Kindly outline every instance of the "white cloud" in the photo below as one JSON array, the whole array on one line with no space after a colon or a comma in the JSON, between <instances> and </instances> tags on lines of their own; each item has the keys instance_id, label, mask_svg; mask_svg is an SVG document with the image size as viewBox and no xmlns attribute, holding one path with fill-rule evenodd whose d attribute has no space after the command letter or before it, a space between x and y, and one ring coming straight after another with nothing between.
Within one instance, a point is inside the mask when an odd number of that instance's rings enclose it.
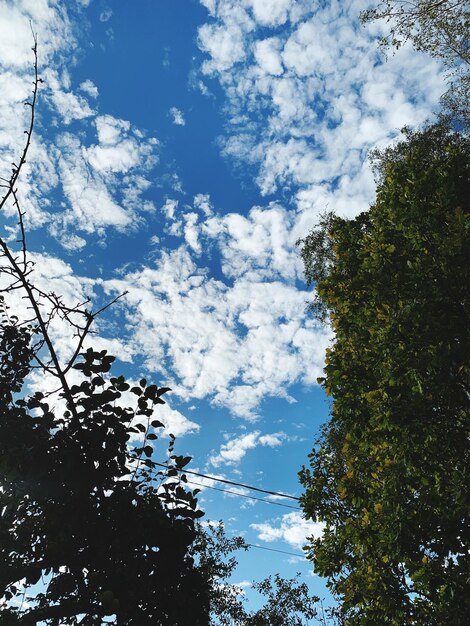
<instances>
[{"instance_id":1,"label":"white cloud","mask_svg":"<svg viewBox=\"0 0 470 626\"><path fill-rule=\"evenodd\" d=\"M193 198L194 207L200 210L206 217L213 215L213 208L209 194L205 194L199 193Z\"/></svg>"},{"instance_id":2,"label":"white cloud","mask_svg":"<svg viewBox=\"0 0 470 626\"><path fill-rule=\"evenodd\" d=\"M185 118L181 110L180 110L176 107L171 107L169 113L170 111L171 117L172 115L173 124L181 126L185 126L186 122Z\"/></svg>"},{"instance_id":3,"label":"white cloud","mask_svg":"<svg viewBox=\"0 0 470 626\"><path fill-rule=\"evenodd\" d=\"M17 0L13 2L1 2L0 7L0 68L13 67L17 69L30 69L32 65L32 59L31 50L33 39L30 22L40 37L40 67L46 66L57 51L61 50L66 40L69 52L73 51L76 46L76 41L65 9L55 3L51 5L47 0Z\"/></svg>"},{"instance_id":4,"label":"white cloud","mask_svg":"<svg viewBox=\"0 0 470 626\"><path fill-rule=\"evenodd\" d=\"M98 90L97 86L90 80L88 79L84 81L79 85L79 89L84 92L91 97L94 98L98 97Z\"/></svg>"},{"instance_id":5,"label":"white cloud","mask_svg":"<svg viewBox=\"0 0 470 626\"><path fill-rule=\"evenodd\" d=\"M262 26L278 26L284 24L287 19L289 10L292 4L292 0L250 0L255 18Z\"/></svg>"},{"instance_id":6,"label":"white cloud","mask_svg":"<svg viewBox=\"0 0 470 626\"><path fill-rule=\"evenodd\" d=\"M275 193L281 188L295 190L301 210L310 210L314 192L329 200L328 208L351 216L364 209L363 200L371 201L374 189L372 179L364 171L368 151L375 146L383 146L392 139L404 124L419 124L428 117L443 91L443 72L438 63L415 52L407 45L386 63L379 57L372 31L359 26L358 16L364 2L314 4L289 0L245 0L236 5L232 0L220 0L211 9L211 18L199 30L199 44L206 57L201 70L218 80L226 95L227 132L222 142L224 155L258 170L257 181L261 192L266 195ZM310 203L306 206L304 192L310 197ZM316 208L311 216L319 214Z\"/></svg>"},{"instance_id":7,"label":"white cloud","mask_svg":"<svg viewBox=\"0 0 470 626\"><path fill-rule=\"evenodd\" d=\"M259 430L236 438L223 445L220 450L219 454L210 458L211 464L216 467L223 463L228 464L237 464L246 455L247 451L256 447L258 443L259 435Z\"/></svg>"},{"instance_id":8,"label":"white cloud","mask_svg":"<svg viewBox=\"0 0 470 626\"><path fill-rule=\"evenodd\" d=\"M120 119L118 119L110 115L102 115L96 118L95 122L98 140L101 145L116 145L130 130L130 122Z\"/></svg>"},{"instance_id":9,"label":"white cloud","mask_svg":"<svg viewBox=\"0 0 470 626\"><path fill-rule=\"evenodd\" d=\"M280 446L286 437L285 433L277 432L278 433L273 433L260 436L259 443L264 446L275 447Z\"/></svg>"},{"instance_id":10,"label":"white cloud","mask_svg":"<svg viewBox=\"0 0 470 626\"><path fill-rule=\"evenodd\" d=\"M224 274L228 277L241 277L247 273L251 276L258 276L260 280L264 278L280 278L290 281L302 276L302 268L295 242L298 237L292 229L296 216L275 203L265 208L253 207L246 217L236 213L211 217L202 225L202 232L209 238L214 238L221 253Z\"/></svg>"},{"instance_id":11,"label":"white cloud","mask_svg":"<svg viewBox=\"0 0 470 626\"><path fill-rule=\"evenodd\" d=\"M329 331L307 317L305 311L306 293L276 280L265 282L248 272L235 280L231 287L208 276L207 271L197 267L187 249L181 247L170 252L164 252L154 265L126 275L119 280L105 281L104 288L111 292L129 291L124 309L132 328L130 340L134 352L143 355L150 371L167 363L165 374L175 392L185 399L208 397L214 404L229 407L234 414L250 419L256 418L256 409L265 396L277 396L292 401L286 389L295 382L310 384L321 374L324 350L329 340Z\"/></svg>"},{"instance_id":12,"label":"white cloud","mask_svg":"<svg viewBox=\"0 0 470 626\"><path fill-rule=\"evenodd\" d=\"M233 0L217 3L218 24L205 24L198 30L198 40L201 48L211 56L204 64L203 71L208 74L226 71L246 57L246 34L254 28L255 24L248 14L245 7Z\"/></svg>"},{"instance_id":13,"label":"white cloud","mask_svg":"<svg viewBox=\"0 0 470 626\"><path fill-rule=\"evenodd\" d=\"M163 214L164 213L167 217L167 218L171 220L174 218L176 209L178 208L178 200L174 199L167 199L162 207Z\"/></svg>"},{"instance_id":14,"label":"white cloud","mask_svg":"<svg viewBox=\"0 0 470 626\"><path fill-rule=\"evenodd\" d=\"M156 149L158 142L152 138L146 139L126 121L107 115L97 117L95 121L98 143L87 146L83 145L77 135L70 133L62 133L57 137L56 146L52 150L64 196L67 202L62 213L55 214L51 221L50 232L71 249L83 246L83 241L74 230L97 234L103 237L106 228L113 227L122 230L126 228L138 228L141 222L140 213L155 210L153 203L143 199L143 195L151 184L143 174L150 170L157 162Z\"/></svg>"},{"instance_id":15,"label":"white cloud","mask_svg":"<svg viewBox=\"0 0 470 626\"><path fill-rule=\"evenodd\" d=\"M86 150L87 160L94 169L103 172L110 170L114 172L127 172L139 163L139 144L131 139L126 139L115 145L94 145Z\"/></svg>"},{"instance_id":16,"label":"white cloud","mask_svg":"<svg viewBox=\"0 0 470 626\"><path fill-rule=\"evenodd\" d=\"M94 111L89 105L88 101L83 97L74 93L56 90L52 94L52 100L57 110L60 114L65 124L69 124L71 121L85 118L94 115Z\"/></svg>"},{"instance_id":17,"label":"white cloud","mask_svg":"<svg viewBox=\"0 0 470 626\"><path fill-rule=\"evenodd\" d=\"M275 524L265 523L259 523L251 524L250 527L257 531L259 539L267 542L284 541L294 548L301 549L306 543L306 539L311 537L318 538L322 536L325 525L320 522L314 522L305 519L302 513L292 512L274 520Z\"/></svg>"},{"instance_id":18,"label":"white cloud","mask_svg":"<svg viewBox=\"0 0 470 626\"><path fill-rule=\"evenodd\" d=\"M107 22L112 17L113 13L112 9L108 7L107 7L101 11L99 18L101 22Z\"/></svg>"},{"instance_id":19,"label":"white cloud","mask_svg":"<svg viewBox=\"0 0 470 626\"><path fill-rule=\"evenodd\" d=\"M279 53L279 48L280 40L277 38L270 38L255 42L254 53L255 59L262 70L268 74L279 76L283 73L283 69L281 56Z\"/></svg>"},{"instance_id":20,"label":"white cloud","mask_svg":"<svg viewBox=\"0 0 470 626\"><path fill-rule=\"evenodd\" d=\"M97 116L86 97L95 98L98 94L97 87L89 80L84 80L74 92L69 72L77 44L64 6L42 0L21 0L16 3L0 4L0 87L3 95L0 104L0 157L2 164L15 161L23 148L24 130L28 124L29 109L22 104L30 97L33 56L31 52L32 36L29 19L40 33L39 56L40 74L44 81L40 86L40 101L50 105L54 113L53 123L59 129L53 143L44 139L39 128L35 129L28 161L23 169L19 194L29 229L49 225L49 230L69 252L85 246L84 232L104 237L107 228L136 229L143 224L143 214L155 210L153 203L144 196L150 185L147 174L157 163L158 140L146 136L127 121L104 115ZM81 124L81 133L62 133L64 125L73 121ZM90 145L85 140L96 129L98 141ZM60 205L54 198L54 191L61 191L65 200ZM11 206L6 208L5 215L10 218L14 212ZM10 41L13 31L14 41Z\"/></svg>"},{"instance_id":21,"label":"white cloud","mask_svg":"<svg viewBox=\"0 0 470 626\"><path fill-rule=\"evenodd\" d=\"M193 212L189 212L184 214L183 218L185 223L184 228L184 234L185 240L189 247L197 254L201 254L201 246L199 240L199 230L197 226L198 219L199 215Z\"/></svg>"},{"instance_id":22,"label":"white cloud","mask_svg":"<svg viewBox=\"0 0 470 626\"><path fill-rule=\"evenodd\" d=\"M205 6L211 15L214 15L216 6L216 0L200 0L202 5Z\"/></svg>"},{"instance_id":23,"label":"white cloud","mask_svg":"<svg viewBox=\"0 0 470 626\"><path fill-rule=\"evenodd\" d=\"M258 446L276 447L281 445L286 438L285 433L280 432L271 434L261 435L259 430L253 432L244 434L230 440L221 446L219 453L210 457L209 461L215 468L223 464L228 465L233 465L239 463L244 457L248 450L254 449Z\"/></svg>"}]
</instances>

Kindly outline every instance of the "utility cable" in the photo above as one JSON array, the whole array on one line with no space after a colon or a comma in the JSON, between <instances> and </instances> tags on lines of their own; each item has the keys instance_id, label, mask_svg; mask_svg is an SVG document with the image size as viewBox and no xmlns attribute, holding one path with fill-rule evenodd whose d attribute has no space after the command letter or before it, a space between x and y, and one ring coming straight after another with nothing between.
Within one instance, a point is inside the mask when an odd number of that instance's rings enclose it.
<instances>
[{"instance_id":1,"label":"utility cable","mask_svg":"<svg viewBox=\"0 0 470 626\"><path fill-rule=\"evenodd\" d=\"M219 478L201 473L185 469L180 469L173 467L169 467L164 464L152 461L152 464L167 469L173 469L178 472L185 474L189 474L205 478L222 483L244 488L269 495L281 497L294 500L298 502L300 501L300 498L291 495L273 491L263 489L245 484L232 481L225 479Z\"/></svg>"},{"instance_id":2,"label":"utility cable","mask_svg":"<svg viewBox=\"0 0 470 626\"><path fill-rule=\"evenodd\" d=\"M290 505L275 501L248 495L238 492L232 490L224 489L199 483L192 480L188 480L188 484L197 485L206 488L230 494L237 496L244 497L251 500L261 501L268 504L280 506L286 508L297 510L301 511L301 508L296 506Z\"/></svg>"},{"instance_id":3,"label":"utility cable","mask_svg":"<svg viewBox=\"0 0 470 626\"><path fill-rule=\"evenodd\" d=\"M304 558L305 560L305 554L295 553L278 549L265 547L266 546L261 546L256 544L252 544L246 543L245 545L252 548L255 548L269 551L283 554L298 557Z\"/></svg>"}]
</instances>

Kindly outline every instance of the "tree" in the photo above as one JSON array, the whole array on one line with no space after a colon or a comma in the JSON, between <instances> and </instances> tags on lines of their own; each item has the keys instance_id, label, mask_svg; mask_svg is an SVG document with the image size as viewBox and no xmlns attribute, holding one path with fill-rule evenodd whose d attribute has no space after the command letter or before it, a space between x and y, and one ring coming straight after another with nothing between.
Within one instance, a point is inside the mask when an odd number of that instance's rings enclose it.
<instances>
[{"instance_id":1,"label":"tree","mask_svg":"<svg viewBox=\"0 0 470 626\"><path fill-rule=\"evenodd\" d=\"M470 125L468 106L470 94L470 77L469 73L470 55L470 40L469 36L470 14L468 2L461 0L381 0L377 7L363 11L360 16L363 24L379 20L385 20L391 30L380 39L380 46L384 49L390 48L397 49L409 40L415 48L443 61L448 71L449 88L442 99L445 108L468 129Z\"/></svg>"},{"instance_id":2,"label":"tree","mask_svg":"<svg viewBox=\"0 0 470 626\"><path fill-rule=\"evenodd\" d=\"M115 357L86 346L94 320L114 301L92 312L88 302L69 305L56 293L42 291L34 281L34 267L28 255L24 218L16 187L30 147L39 83L35 41L33 95L28 103L31 114L24 150L8 177L1 178L5 192L0 201L0 211L11 201L18 216L19 249L13 249L7 239L0 237L0 272L6 280L0 290L0 626L68 625L97 626L200 626L219 625L253 626L303 624L315 616L317 599L309 597L307 585L277 577L257 583L260 591L268 596L267 606L253 613L246 611L237 587L227 582L236 565L235 558L224 558L245 545L240 538L226 539L221 527L210 534L195 522L203 515L182 471L192 458L174 455L174 438L171 434L167 460L162 465L153 459L153 445L163 425L154 415L169 389L150 384L144 379L133 385L111 372ZM54 340L53 326L58 319L64 321L71 335L72 350L66 358L60 354ZM33 369L56 380L56 390L48 393L28 389L27 378ZM30 320L10 315L6 300L19 291L27 303ZM326 613L320 622L326 626Z\"/></svg>"},{"instance_id":3,"label":"tree","mask_svg":"<svg viewBox=\"0 0 470 626\"><path fill-rule=\"evenodd\" d=\"M169 457L164 472L156 473L152 445L163 424L152 416L169 388L148 385L144 379L132 387L123 377L109 375L114 358L103 351L83 348L95 318L112 303L90 312L88 302L68 306L58 294L43 291L34 283L34 267L28 255L23 215L16 187L30 147L39 84L36 41L33 49L35 62L32 99L26 103L31 113L24 150L8 178L1 178L5 192L0 201L1 210L11 201L18 217L19 249L13 249L5 238L0 238L2 284L0 334L0 623L6 626L63 623L96 626L114 623L123 626L208 624L209 616L209 584L189 551L197 532L195 520L203 514L179 472L191 459L173 454L174 438L170 438ZM26 393L23 382L34 367L57 382L56 390L46 395L41 392ZM53 325L63 319L75 343L68 357L62 359L53 339ZM31 320L10 316L4 300L19 292L27 302L27 311L32 311Z\"/></svg>"},{"instance_id":4,"label":"tree","mask_svg":"<svg viewBox=\"0 0 470 626\"><path fill-rule=\"evenodd\" d=\"M242 549L247 550L248 546L241 537L226 538L223 522L199 528L198 536L194 544L194 555L200 567L211 584L210 602L211 612L210 626L307 626L314 622L324 626L332 626L340 624L338 611L334 608L324 608L319 598L315 596L311 596L307 585L299 580L299 574L291 579L284 579L277 574L252 585L253 589L260 594L265 602L260 609L252 611L246 610L244 594L238 585L231 583L230 579L238 564L232 552Z\"/></svg>"},{"instance_id":5,"label":"tree","mask_svg":"<svg viewBox=\"0 0 470 626\"><path fill-rule=\"evenodd\" d=\"M14 399L14 394L20 391L31 357L28 327L17 328L10 318L3 316L0 345L1 382L0 463L0 596L5 600L0 609L0 623L9 626L14 624L61 623L101 626L108 615L106 623L145 625L208 624L208 586L188 551L196 536L194 519L200 516L194 497L178 482L154 482L147 469L153 449L147 441L131 455L128 451L129 437L138 430L130 424L136 415L146 416L149 422L144 434L145 439L155 439L162 424L151 417L165 390L142 381L133 388L121 376L104 380L114 357L88 349L74 367L82 373L82 382L69 388L76 414L68 408L61 414L53 411L43 394L38 392L27 398ZM119 399L125 391L136 396L136 406L131 408L119 406ZM185 461L172 455L177 468ZM34 586L42 580L41 590Z\"/></svg>"},{"instance_id":6,"label":"tree","mask_svg":"<svg viewBox=\"0 0 470 626\"><path fill-rule=\"evenodd\" d=\"M307 280L315 284L318 300L329 315L336 339L327 352L324 378L318 380L332 399L331 416L310 456L310 467L301 469L300 478L305 490L301 501L307 516L326 522L323 538L309 542L309 557L320 575L327 576L332 590L341 602L349 626L466 625L470 616L468 585L470 577L469 436L470 420L469 318L470 314L469 175L470 142L441 124L418 132L408 131L405 140L375 156L378 184L375 204L352 221L329 215L301 242Z\"/></svg>"}]
</instances>

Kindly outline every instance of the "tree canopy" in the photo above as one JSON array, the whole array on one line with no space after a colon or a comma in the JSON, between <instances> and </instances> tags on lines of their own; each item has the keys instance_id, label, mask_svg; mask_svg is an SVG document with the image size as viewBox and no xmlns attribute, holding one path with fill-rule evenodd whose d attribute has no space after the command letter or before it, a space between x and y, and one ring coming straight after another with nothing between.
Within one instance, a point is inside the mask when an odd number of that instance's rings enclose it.
<instances>
[{"instance_id":1,"label":"tree canopy","mask_svg":"<svg viewBox=\"0 0 470 626\"><path fill-rule=\"evenodd\" d=\"M145 461L152 453L151 443L162 424L153 418L153 411L166 389L146 384L145 379L132 388L121 376L104 380L113 359L103 352L86 351L75 367L82 374L82 382L70 388L77 413L53 411L42 393L34 393L31 397L15 398L29 369L31 353L27 328L19 328L4 314L1 330L0 357L1 370L0 385L2 419L0 425L0 595L7 603L0 608L0 623L10 626L14 624L64 623L102 626L106 616L114 615L119 625L207 624L209 611L208 586L188 550L196 537L194 519L202 515L191 492L178 481L152 481ZM145 443L128 453L129 438L141 432L130 424L136 415L148 419L148 425L140 435ZM119 400L125 392L136 399L134 407L121 406ZM172 456L177 468L185 463L183 458ZM34 586L42 580L40 592Z\"/></svg>"},{"instance_id":2,"label":"tree canopy","mask_svg":"<svg viewBox=\"0 0 470 626\"><path fill-rule=\"evenodd\" d=\"M436 57L441 59L448 65L454 65L457 59L466 62L470 62L470 50L468 36L468 31L470 23L470 13L467 2L460 0L381 0L377 6L361 12L361 20L366 23L378 19L386 20L390 25L390 32L382 37L381 44L386 47L390 46L398 48L409 39L416 49L427 52Z\"/></svg>"},{"instance_id":3,"label":"tree canopy","mask_svg":"<svg viewBox=\"0 0 470 626\"><path fill-rule=\"evenodd\" d=\"M326 522L324 537L310 542L309 555L318 574L328 577L331 588L342 604L346 624L352 626L467 625L470 614L468 583L470 579L469 437L470 423L469 321L470 317L469 172L469 141L440 124L416 133L408 130L406 140L374 156L378 182L376 202L353 221L329 215L301 242L307 280L315 285L317 298L314 309L329 317L336 337L327 353L324 378L319 380L332 400L330 418L310 456L310 467L303 469L300 475L305 491L302 502L306 515Z\"/></svg>"}]
</instances>

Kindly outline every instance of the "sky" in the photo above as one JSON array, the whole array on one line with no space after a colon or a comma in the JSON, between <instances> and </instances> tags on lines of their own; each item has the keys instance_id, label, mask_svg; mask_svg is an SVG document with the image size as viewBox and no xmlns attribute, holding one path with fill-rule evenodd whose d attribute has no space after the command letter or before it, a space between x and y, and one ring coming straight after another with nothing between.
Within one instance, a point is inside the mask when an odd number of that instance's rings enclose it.
<instances>
[{"instance_id":1,"label":"sky","mask_svg":"<svg viewBox=\"0 0 470 626\"><path fill-rule=\"evenodd\" d=\"M114 370L136 380L142 376L173 389L157 416L177 438L176 452L193 456L192 471L296 496L302 493L296 477L329 413L328 400L315 380L322 374L325 347L333 340L329 328L316 322L306 308L313 294L306 287L296 241L306 235L326 209L350 219L373 203L375 187L367 153L398 138L403 125L418 126L435 113L445 83L440 63L405 46L386 60L376 47L385 24L360 25L357 15L371 3L353 0L0 0L0 175L9 176L11 164L21 152L29 109L22 105L32 90L32 28L37 34L41 85L32 147L19 186L31 258L36 262L34 280L72 304L88 297L98 309L124 291L128 293L98 320L93 345L119 357ZM321 535L321 523L304 519L292 500L268 498L270 503L247 499L248 489L231 487L241 496L210 489L228 485L198 478L204 485L199 500L208 520L224 519L228 535L242 534L248 543L261 546L241 555L235 581L244 584L278 572L289 578L299 571L314 593L327 598L326 586L301 555L305 537ZM14 248L17 236L14 209L9 206L0 218L2 232ZM58 323L52 330L61 356L65 360L73 345L68 328ZM25 305L18 297L11 304L21 316ZM165 457L164 440L155 459ZM50 382L37 378L32 383L47 386Z\"/></svg>"}]
</instances>

